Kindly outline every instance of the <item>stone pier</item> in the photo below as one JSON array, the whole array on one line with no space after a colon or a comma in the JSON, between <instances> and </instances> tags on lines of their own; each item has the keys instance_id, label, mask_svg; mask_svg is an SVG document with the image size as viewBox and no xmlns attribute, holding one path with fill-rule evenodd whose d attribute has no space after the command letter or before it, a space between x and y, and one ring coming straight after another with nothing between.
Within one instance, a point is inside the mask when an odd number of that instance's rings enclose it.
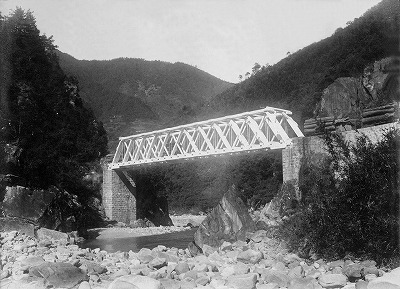
<instances>
[{"instance_id":1,"label":"stone pier","mask_svg":"<svg viewBox=\"0 0 400 289\"><path fill-rule=\"evenodd\" d=\"M106 215L109 219L129 224L137 219L136 197L137 199L136 190L136 186L133 179L127 172L111 170L105 165L103 168L103 192L102 190L103 205Z\"/></svg>"}]
</instances>

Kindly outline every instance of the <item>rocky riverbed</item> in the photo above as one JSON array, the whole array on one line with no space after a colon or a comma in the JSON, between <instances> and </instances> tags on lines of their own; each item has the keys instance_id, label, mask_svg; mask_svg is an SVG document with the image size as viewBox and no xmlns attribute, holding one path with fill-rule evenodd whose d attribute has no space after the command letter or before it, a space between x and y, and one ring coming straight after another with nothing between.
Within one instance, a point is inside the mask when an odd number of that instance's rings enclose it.
<instances>
[{"instance_id":1,"label":"rocky riverbed","mask_svg":"<svg viewBox=\"0 0 400 289\"><path fill-rule=\"evenodd\" d=\"M96 228L88 230L88 235L99 240L108 239L112 239L125 238L158 235L171 233L183 231L191 229L193 227L197 227L205 219L206 215L198 215L185 214L181 215L171 215L170 217L173 222L174 226L143 227L133 228L128 227L124 224L120 223L116 226L104 228Z\"/></svg>"},{"instance_id":2,"label":"rocky riverbed","mask_svg":"<svg viewBox=\"0 0 400 289\"><path fill-rule=\"evenodd\" d=\"M138 252L122 252L110 253L96 249L82 249L64 239L56 240L43 238L39 240L25 235L16 231L0 233L1 251L0 288L38 288L76 288L83 289L92 288L123 289L182 288L225 289L232 288L245 289L249 288L268 289L286 288L290 289L335 288L358 288L377 289L400 288L400 267L388 273L376 267L375 261L339 260L327 263L322 260L304 260L288 252L282 243L269 237L267 231L260 230L248 235L247 242L239 241L234 243L224 242L218 249L204 245L202 254L194 255L188 250L159 246L153 249L142 249Z\"/></svg>"}]
</instances>

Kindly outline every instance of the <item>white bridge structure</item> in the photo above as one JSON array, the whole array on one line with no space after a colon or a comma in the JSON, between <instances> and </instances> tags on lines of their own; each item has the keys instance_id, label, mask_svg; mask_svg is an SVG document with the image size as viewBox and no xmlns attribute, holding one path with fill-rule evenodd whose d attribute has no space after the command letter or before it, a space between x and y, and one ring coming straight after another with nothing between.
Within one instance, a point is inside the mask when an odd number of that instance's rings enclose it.
<instances>
[{"instance_id":1,"label":"white bridge structure","mask_svg":"<svg viewBox=\"0 0 400 289\"><path fill-rule=\"evenodd\" d=\"M271 107L267 107L262 109L189 124L120 138L117 149L109 168L113 170L129 170L141 165L162 162L168 162L172 161L246 152L257 150L282 149L291 144L291 137L304 137L296 122L290 117L291 111Z\"/></svg>"},{"instance_id":2,"label":"white bridge structure","mask_svg":"<svg viewBox=\"0 0 400 289\"><path fill-rule=\"evenodd\" d=\"M271 107L267 107L262 109L185 125L120 138L119 144L111 162L103 168L103 205L106 216L110 219L130 224L139 218L143 218L143 206L149 196L146 185L140 177L141 166L164 162L174 162L220 155L239 154L267 150L282 149L282 156L285 150L293 151L294 157L297 151L293 146L297 139L301 139L303 135L297 124L290 116L290 111ZM282 162L290 167L291 162Z\"/></svg>"}]
</instances>

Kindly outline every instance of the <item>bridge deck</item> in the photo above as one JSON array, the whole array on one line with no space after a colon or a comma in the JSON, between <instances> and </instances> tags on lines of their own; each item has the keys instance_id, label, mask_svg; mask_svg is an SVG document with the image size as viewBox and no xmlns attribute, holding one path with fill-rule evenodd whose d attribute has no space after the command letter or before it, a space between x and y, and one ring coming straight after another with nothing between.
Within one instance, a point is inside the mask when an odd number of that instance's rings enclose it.
<instances>
[{"instance_id":1,"label":"bridge deck","mask_svg":"<svg viewBox=\"0 0 400 289\"><path fill-rule=\"evenodd\" d=\"M279 149L283 148L290 144L292 137L302 137L303 135L297 124L290 116L290 111L271 107L267 107L262 109L185 125L165 129L121 138L112 162L109 167L113 169L128 169L140 165L152 163L194 158L251 151L256 150Z\"/></svg>"}]
</instances>

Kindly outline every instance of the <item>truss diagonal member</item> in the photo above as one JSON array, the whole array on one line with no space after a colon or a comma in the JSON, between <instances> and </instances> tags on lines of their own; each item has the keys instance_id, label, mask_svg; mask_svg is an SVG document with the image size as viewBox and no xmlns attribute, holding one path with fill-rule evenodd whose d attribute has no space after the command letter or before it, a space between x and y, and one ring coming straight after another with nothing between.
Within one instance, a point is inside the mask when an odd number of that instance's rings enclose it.
<instances>
[{"instance_id":1,"label":"truss diagonal member","mask_svg":"<svg viewBox=\"0 0 400 289\"><path fill-rule=\"evenodd\" d=\"M215 131L216 131L220 138L220 139L218 143L221 141L222 141L227 149L232 149L232 148L229 142L226 137L225 137L223 132L220 127L216 124L213 124L213 127ZM217 145L218 147L218 144Z\"/></svg>"},{"instance_id":2,"label":"truss diagonal member","mask_svg":"<svg viewBox=\"0 0 400 289\"><path fill-rule=\"evenodd\" d=\"M127 162L129 157L131 157L132 159L133 155L131 154L133 143L134 145L134 139L130 139L129 142L128 146L127 146L125 154L122 162Z\"/></svg>"},{"instance_id":3,"label":"truss diagonal member","mask_svg":"<svg viewBox=\"0 0 400 289\"><path fill-rule=\"evenodd\" d=\"M247 122L250 128L253 132L255 136L254 137L259 139L263 145L264 146L268 146L269 144L269 142L264 133L260 130L259 126L255 120L252 117L248 116L247 118ZM254 143L254 141L251 142Z\"/></svg>"},{"instance_id":4,"label":"truss diagonal member","mask_svg":"<svg viewBox=\"0 0 400 289\"><path fill-rule=\"evenodd\" d=\"M246 122L246 119L240 118L242 119L237 119L234 121L236 125L240 128L240 135L244 137L244 140L246 140L250 148L252 144L249 142L245 135L246 127L247 129L248 125ZM233 145L236 146L240 141L238 137L238 135L234 141Z\"/></svg>"},{"instance_id":5,"label":"truss diagonal member","mask_svg":"<svg viewBox=\"0 0 400 289\"><path fill-rule=\"evenodd\" d=\"M117 163L121 160L119 160L123 150L123 143L124 142L120 141L117 147L116 152L113 158L112 163L115 164L113 163Z\"/></svg>"},{"instance_id":6,"label":"truss diagonal member","mask_svg":"<svg viewBox=\"0 0 400 289\"><path fill-rule=\"evenodd\" d=\"M283 143L288 145L292 142L291 141L289 137L281 125L276 118L276 115L268 112L266 112L266 121L271 130L278 140L283 142Z\"/></svg>"},{"instance_id":7,"label":"truss diagonal member","mask_svg":"<svg viewBox=\"0 0 400 289\"><path fill-rule=\"evenodd\" d=\"M239 127L235 121L231 120L230 123L230 125L232 129L236 135L236 138L233 143L232 146L234 146L236 142L236 139L240 139L238 140L246 147L250 146L249 145L248 141L246 139L243 135L242 132L243 130L239 128ZM242 128L244 127L242 124Z\"/></svg>"},{"instance_id":8,"label":"truss diagonal member","mask_svg":"<svg viewBox=\"0 0 400 289\"><path fill-rule=\"evenodd\" d=\"M305 137L299 128L297 123L288 115L284 112L282 112L282 114L285 119L289 125L295 133L297 137Z\"/></svg>"},{"instance_id":9,"label":"truss diagonal member","mask_svg":"<svg viewBox=\"0 0 400 289\"><path fill-rule=\"evenodd\" d=\"M156 135L154 135L150 143L146 149L145 154L145 159L149 159L150 157L150 155L152 151L152 149L156 140L159 137ZM153 152L154 154L154 151Z\"/></svg>"},{"instance_id":10,"label":"truss diagonal member","mask_svg":"<svg viewBox=\"0 0 400 289\"><path fill-rule=\"evenodd\" d=\"M175 140L175 136L173 135L172 134L172 138L174 138L175 142L175 144L172 150L170 156L175 155L176 150L179 149L180 153L182 154L183 152L181 148L180 149L180 145L179 143L181 140L183 136L182 130L180 131L179 132L178 136ZM179 153L178 154L179 156Z\"/></svg>"},{"instance_id":11,"label":"truss diagonal member","mask_svg":"<svg viewBox=\"0 0 400 289\"><path fill-rule=\"evenodd\" d=\"M208 136L208 134L211 129L209 129L208 133L207 131L207 135L204 131L203 127L198 127L198 131L199 131L208 147L211 151L214 151L215 149L210 140Z\"/></svg>"},{"instance_id":12,"label":"truss diagonal member","mask_svg":"<svg viewBox=\"0 0 400 289\"><path fill-rule=\"evenodd\" d=\"M142 161L147 159L145 158L147 157L145 157L147 149L149 144L149 139L150 141L151 136L146 136L142 141L143 145L142 146L138 152L139 153L139 157L140 157Z\"/></svg>"},{"instance_id":13,"label":"truss diagonal member","mask_svg":"<svg viewBox=\"0 0 400 289\"><path fill-rule=\"evenodd\" d=\"M159 148L162 141L162 135L157 134L156 137L155 143L153 147L152 148L152 154L153 154L152 158L157 158L159 153Z\"/></svg>"},{"instance_id":14,"label":"truss diagonal member","mask_svg":"<svg viewBox=\"0 0 400 289\"><path fill-rule=\"evenodd\" d=\"M157 157L159 158L164 156L163 155L164 151L166 155L169 156L169 153L166 146L167 142L168 138L169 139L170 134L169 132L165 134L159 137L161 137L160 147L157 146L157 150L159 150ZM164 139L161 138L164 137Z\"/></svg>"},{"instance_id":15,"label":"truss diagonal member","mask_svg":"<svg viewBox=\"0 0 400 289\"><path fill-rule=\"evenodd\" d=\"M199 151L199 150L194 141L192 137L188 131L186 130L184 130L184 132L190 144L195 152L198 153Z\"/></svg>"},{"instance_id":16,"label":"truss diagonal member","mask_svg":"<svg viewBox=\"0 0 400 289\"><path fill-rule=\"evenodd\" d=\"M134 161L138 160L141 154L141 150L145 142L145 139L147 138L140 138L142 139L138 139L138 141L141 140L141 141L135 153L133 160Z\"/></svg>"}]
</instances>

